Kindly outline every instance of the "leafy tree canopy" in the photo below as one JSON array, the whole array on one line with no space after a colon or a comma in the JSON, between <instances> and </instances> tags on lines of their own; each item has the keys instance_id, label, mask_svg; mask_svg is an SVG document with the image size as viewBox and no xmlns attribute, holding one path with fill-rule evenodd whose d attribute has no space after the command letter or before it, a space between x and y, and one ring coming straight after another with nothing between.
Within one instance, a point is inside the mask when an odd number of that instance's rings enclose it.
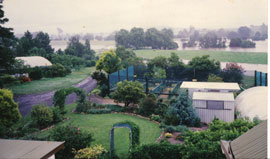
<instances>
[{"instance_id":1,"label":"leafy tree canopy","mask_svg":"<svg viewBox=\"0 0 270 159\"><path fill-rule=\"evenodd\" d=\"M109 74L117 71L121 69L121 60L116 54L113 50L109 50L109 51L103 53L99 60L97 61L96 66L96 70L103 70Z\"/></svg>"}]
</instances>

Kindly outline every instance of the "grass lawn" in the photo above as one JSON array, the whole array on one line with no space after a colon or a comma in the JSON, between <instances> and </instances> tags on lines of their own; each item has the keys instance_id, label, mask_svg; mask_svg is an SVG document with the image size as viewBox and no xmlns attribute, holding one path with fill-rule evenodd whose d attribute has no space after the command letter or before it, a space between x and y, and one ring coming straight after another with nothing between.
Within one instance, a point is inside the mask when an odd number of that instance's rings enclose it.
<instances>
[{"instance_id":1,"label":"grass lawn","mask_svg":"<svg viewBox=\"0 0 270 159\"><path fill-rule=\"evenodd\" d=\"M135 50L136 55L140 57L142 57L146 59L151 59L157 56L161 56L170 57L171 52L174 52L182 59L190 60L196 56L209 55L211 59L214 59L223 62L235 62L242 63L261 64L267 64L267 53L258 53L238 52L219 51L195 50L185 50L187 51L179 50Z\"/></svg>"},{"instance_id":2,"label":"grass lawn","mask_svg":"<svg viewBox=\"0 0 270 159\"><path fill-rule=\"evenodd\" d=\"M76 84L80 82L88 76L89 76L91 72L96 68L92 67L87 67L85 68L81 68L80 70L76 71L74 71L70 74L65 77L47 78L43 78L40 80L36 80L29 83L27 82L23 84L19 84L7 86L7 88L12 90L14 94L28 94L45 92L50 91L57 89L68 87L69 87L74 84Z\"/></svg>"},{"instance_id":3,"label":"grass lawn","mask_svg":"<svg viewBox=\"0 0 270 159\"><path fill-rule=\"evenodd\" d=\"M150 121L133 116L121 114L96 114L98 115L90 114L86 114L84 115L80 114L76 114L70 113L72 109L76 108L75 107L75 103L67 106L68 113L65 115L71 119L61 124L65 125L69 124L77 126L82 130L86 131L92 134L94 141L91 145L99 144L103 145L109 152L110 138L110 131L113 125L118 122L125 121L131 121L138 125L140 129L140 144L146 144L155 142L157 138L161 135L161 130L158 125L151 122ZM127 154L129 146L129 133L128 129L124 128L115 128L115 150L116 154L123 157ZM43 137L49 134L50 129L42 133L38 135Z\"/></svg>"}]
</instances>

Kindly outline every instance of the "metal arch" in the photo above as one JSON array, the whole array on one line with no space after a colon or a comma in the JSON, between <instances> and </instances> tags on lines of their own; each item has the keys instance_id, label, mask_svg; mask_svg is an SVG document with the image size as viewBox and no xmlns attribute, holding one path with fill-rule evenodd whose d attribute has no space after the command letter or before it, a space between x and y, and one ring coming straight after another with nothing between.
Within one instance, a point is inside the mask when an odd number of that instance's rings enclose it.
<instances>
[{"instance_id":1,"label":"metal arch","mask_svg":"<svg viewBox=\"0 0 270 159\"><path fill-rule=\"evenodd\" d=\"M130 139L130 146L129 150L131 150L132 144L132 127L128 124L116 124L114 125L113 126L113 127L110 132L110 155L112 156L114 153L114 129L117 128L128 128L130 131L129 135Z\"/></svg>"}]
</instances>

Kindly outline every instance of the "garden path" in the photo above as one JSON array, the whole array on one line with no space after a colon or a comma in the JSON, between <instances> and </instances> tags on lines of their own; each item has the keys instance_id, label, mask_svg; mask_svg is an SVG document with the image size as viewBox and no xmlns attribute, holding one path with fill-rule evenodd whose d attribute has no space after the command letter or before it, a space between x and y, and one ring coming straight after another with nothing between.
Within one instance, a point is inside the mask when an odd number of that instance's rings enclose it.
<instances>
[{"instance_id":1,"label":"garden path","mask_svg":"<svg viewBox=\"0 0 270 159\"><path fill-rule=\"evenodd\" d=\"M55 91L51 91L49 92L40 93L36 94L20 95L14 97L14 100L18 103L20 112L22 115L23 116L27 115L31 110L32 106L39 104L45 104L49 106L53 105L52 104L53 94L54 96ZM75 85L73 86L84 89L87 93L94 89L97 85L97 81L93 79L90 77L86 78L86 79ZM77 98L75 93L73 93L66 97L66 104L70 104L75 102Z\"/></svg>"}]
</instances>

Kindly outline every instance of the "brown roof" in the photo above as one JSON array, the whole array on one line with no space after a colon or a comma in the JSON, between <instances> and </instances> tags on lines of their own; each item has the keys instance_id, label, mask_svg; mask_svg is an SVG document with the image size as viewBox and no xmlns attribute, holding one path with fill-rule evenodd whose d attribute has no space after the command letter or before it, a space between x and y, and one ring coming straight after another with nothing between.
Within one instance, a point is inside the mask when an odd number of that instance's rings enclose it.
<instances>
[{"instance_id":1,"label":"brown roof","mask_svg":"<svg viewBox=\"0 0 270 159\"><path fill-rule=\"evenodd\" d=\"M244 158L255 159L262 159L267 158L267 120L266 120L261 123L248 131L239 137L234 140L230 142L226 141L221 141L222 147L222 149L228 159L240 159Z\"/></svg>"},{"instance_id":2,"label":"brown roof","mask_svg":"<svg viewBox=\"0 0 270 159\"><path fill-rule=\"evenodd\" d=\"M14 140L4 139L0 139L0 158L3 159L41 159L50 157L64 147L64 142L41 141L25 140Z\"/></svg>"}]
</instances>

